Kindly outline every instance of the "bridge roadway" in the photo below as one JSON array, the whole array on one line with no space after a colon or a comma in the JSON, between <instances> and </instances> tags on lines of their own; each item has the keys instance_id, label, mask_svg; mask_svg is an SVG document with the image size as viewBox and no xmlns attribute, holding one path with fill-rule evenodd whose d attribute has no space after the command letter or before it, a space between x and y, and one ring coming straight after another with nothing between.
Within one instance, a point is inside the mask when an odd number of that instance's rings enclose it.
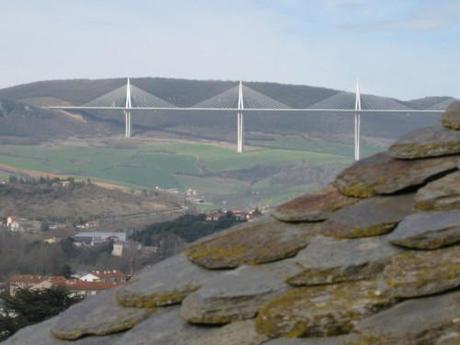
<instances>
[{"instance_id":1,"label":"bridge roadway","mask_svg":"<svg viewBox=\"0 0 460 345\"><path fill-rule=\"evenodd\" d=\"M433 114L442 113L446 110L439 110L435 109L431 110L427 109L363 109L359 110L353 109L329 109L299 108L244 108L244 110L237 108L227 108L201 107L197 108L193 107L116 107L94 106L49 106L44 108L48 109L63 110L101 110L140 111L213 111L234 112L243 111L244 113L253 112L319 112L356 113L429 113Z\"/></svg>"}]
</instances>

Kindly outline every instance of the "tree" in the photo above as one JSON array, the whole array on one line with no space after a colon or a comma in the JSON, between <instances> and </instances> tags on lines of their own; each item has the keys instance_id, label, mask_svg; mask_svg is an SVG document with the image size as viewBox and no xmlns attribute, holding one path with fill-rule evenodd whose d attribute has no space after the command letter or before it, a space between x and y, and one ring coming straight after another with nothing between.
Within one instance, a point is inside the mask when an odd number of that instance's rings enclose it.
<instances>
[{"instance_id":1,"label":"tree","mask_svg":"<svg viewBox=\"0 0 460 345\"><path fill-rule=\"evenodd\" d=\"M70 265L68 264L64 264L61 269L60 271L60 275L61 275L68 279L71 278L72 278L73 273L74 273Z\"/></svg>"},{"instance_id":2,"label":"tree","mask_svg":"<svg viewBox=\"0 0 460 345\"><path fill-rule=\"evenodd\" d=\"M18 290L14 296L8 296L4 298L4 303L3 307L4 311L0 316L0 339L5 339L10 336L23 327L43 321L52 317L58 314L77 302L81 301L82 297L72 295L68 290L62 287L52 287L54 288L37 290L23 289Z\"/></svg>"}]
</instances>

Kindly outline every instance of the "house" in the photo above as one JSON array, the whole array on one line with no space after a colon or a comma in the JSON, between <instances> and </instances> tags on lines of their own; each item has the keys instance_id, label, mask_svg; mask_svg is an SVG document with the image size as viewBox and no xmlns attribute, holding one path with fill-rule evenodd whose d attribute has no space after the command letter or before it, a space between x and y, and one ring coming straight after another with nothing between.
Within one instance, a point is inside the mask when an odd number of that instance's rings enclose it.
<instances>
[{"instance_id":1,"label":"house","mask_svg":"<svg viewBox=\"0 0 460 345\"><path fill-rule=\"evenodd\" d=\"M102 282L114 284L119 285L126 283L126 276L123 272L116 270L104 270L102 271L93 271L85 275L80 277L79 281L90 282Z\"/></svg>"},{"instance_id":2,"label":"house","mask_svg":"<svg viewBox=\"0 0 460 345\"><path fill-rule=\"evenodd\" d=\"M14 296L17 290L20 289L28 289L32 288L36 285L42 283L48 277L45 277L37 275L17 274L18 275L13 275L8 281L7 286L8 284L8 293L12 296Z\"/></svg>"},{"instance_id":3,"label":"house","mask_svg":"<svg viewBox=\"0 0 460 345\"><path fill-rule=\"evenodd\" d=\"M9 231L14 232L37 232L41 230L42 224L40 221L35 220L31 220L24 218L19 218L11 216L9 216L6 220L6 226Z\"/></svg>"},{"instance_id":4,"label":"house","mask_svg":"<svg viewBox=\"0 0 460 345\"><path fill-rule=\"evenodd\" d=\"M73 295L87 296L94 295L100 291L110 289L121 285L126 282L126 275L120 271L114 270L110 270L108 271L95 271L82 277L79 279L68 279L62 276L53 276L15 275L10 278L8 282L8 291L11 296L14 296L19 289L30 289L34 290L47 289L54 287L66 287Z\"/></svg>"},{"instance_id":5,"label":"house","mask_svg":"<svg viewBox=\"0 0 460 345\"><path fill-rule=\"evenodd\" d=\"M80 224L76 225L76 228L81 230L88 229L93 229L99 226L99 225L98 221L94 220L93 221L89 221L83 224Z\"/></svg>"},{"instance_id":6,"label":"house","mask_svg":"<svg viewBox=\"0 0 460 345\"><path fill-rule=\"evenodd\" d=\"M22 231L22 230L17 220L13 217L9 216L6 220L6 226L8 229L9 230L13 232L17 232Z\"/></svg>"},{"instance_id":7,"label":"house","mask_svg":"<svg viewBox=\"0 0 460 345\"><path fill-rule=\"evenodd\" d=\"M101 281L95 281L91 282L83 281L76 279L72 280L68 280L65 286L68 289L76 295L83 296L83 297L96 295L99 292L110 289L115 288L121 284L117 284Z\"/></svg>"},{"instance_id":8,"label":"house","mask_svg":"<svg viewBox=\"0 0 460 345\"><path fill-rule=\"evenodd\" d=\"M244 211L238 210L234 210L236 211L232 211L232 213L237 221L241 221L242 222L247 220L248 214Z\"/></svg>"},{"instance_id":9,"label":"house","mask_svg":"<svg viewBox=\"0 0 460 345\"><path fill-rule=\"evenodd\" d=\"M218 221L224 217L225 217L226 214L222 211L220 210L217 210L210 212L206 214L206 221Z\"/></svg>"},{"instance_id":10,"label":"house","mask_svg":"<svg viewBox=\"0 0 460 345\"><path fill-rule=\"evenodd\" d=\"M112 256L116 256L121 257L124 255L129 255L129 253L133 253L138 252L142 250L142 245L139 243L135 241L130 240L126 242L120 242L118 241L113 244Z\"/></svg>"}]
</instances>

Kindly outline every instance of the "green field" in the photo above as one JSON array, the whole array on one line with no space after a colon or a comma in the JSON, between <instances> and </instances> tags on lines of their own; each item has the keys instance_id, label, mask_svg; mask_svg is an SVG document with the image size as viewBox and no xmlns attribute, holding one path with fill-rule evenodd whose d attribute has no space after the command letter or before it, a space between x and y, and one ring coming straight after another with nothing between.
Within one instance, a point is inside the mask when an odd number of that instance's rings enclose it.
<instances>
[{"instance_id":1,"label":"green field","mask_svg":"<svg viewBox=\"0 0 460 345\"><path fill-rule=\"evenodd\" d=\"M174 188L182 191L191 187L217 204L223 200L240 200L243 205L256 200L267 203L277 202L317 186L309 184L305 185L286 183L274 183L270 176L265 176L255 182L233 177L220 176L224 173L250 169L257 165L282 168L296 165L329 166L343 166L351 161L349 156L327 152L304 151L297 148L261 148L240 154L231 149L219 145L188 142L154 142L123 145L109 145L105 144L93 145L62 144L58 145L1 145L0 150L0 163L23 169L41 171L101 180L135 188L151 188L157 186L165 189ZM334 151L333 147L328 151Z\"/></svg>"}]
</instances>

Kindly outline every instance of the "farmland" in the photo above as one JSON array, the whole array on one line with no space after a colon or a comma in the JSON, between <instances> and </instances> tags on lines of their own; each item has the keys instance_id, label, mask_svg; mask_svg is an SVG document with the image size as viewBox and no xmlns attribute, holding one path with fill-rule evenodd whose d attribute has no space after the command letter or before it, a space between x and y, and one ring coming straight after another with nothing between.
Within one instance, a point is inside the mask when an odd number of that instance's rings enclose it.
<instances>
[{"instance_id":1,"label":"farmland","mask_svg":"<svg viewBox=\"0 0 460 345\"><path fill-rule=\"evenodd\" d=\"M308 169L320 169L320 171L334 171L350 162L350 156L344 154L346 147L342 146L342 151L333 145L323 145L317 142L309 144L298 139L291 139L287 144L278 139L250 147L247 153L237 154L232 146L217 143L173 140L132 140L128 142L121 138L112 138L111 141L73 141L35 145L0 145L0 164L25 171L47 172L53 174L78 177L107 182L135 189L147 189L157 187L182 191L191 188L197 190L199 194L216 206L241 204L241 206L276 203L301 192L317 188L323 181L308 177ZM309 152L308 145L312 148Z\"/></svg>"}]
</instances>

